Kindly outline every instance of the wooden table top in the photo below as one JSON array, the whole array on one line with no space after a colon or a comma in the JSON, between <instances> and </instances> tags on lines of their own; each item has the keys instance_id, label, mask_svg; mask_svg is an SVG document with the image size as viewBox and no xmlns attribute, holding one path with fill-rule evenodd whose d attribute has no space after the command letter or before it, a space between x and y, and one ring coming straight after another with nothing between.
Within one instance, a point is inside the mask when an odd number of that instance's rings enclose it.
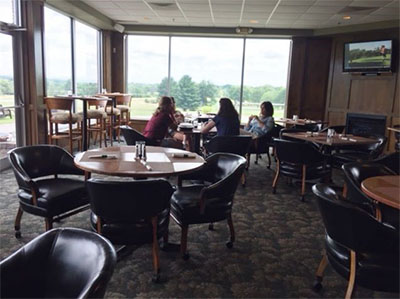
<instances>
[{"instance_id":1,"label":"wooden table top","mask_svg":"<svg viewBox=\"0 0 400 299\"><path fill-rule=\"evenodd\" d=\"M369 138L347 134L348 135L336 134L333 138L328 138L326 133L321 133L301 132L294 132L292 133L283 133L283 135L289 137L307 141L324 145L333 146L351 145L370 144L377 142L377 139Z\"/></svg>"},{"instance_id":2,"label":"wooden table top","mask_svg":"<svg viewBox=\"0 0 400 299\"><path fill-rule=\"evenodd\" d=\"M163 177L187 173L191 172L203 166L205 160L199 155L178 149L158 147L146 146L147 158L146 164L153 170L149 170L139 160L135 160L135 146L123 146L121 147L111 147L95 149L80 153L75 157L74 162L76 166L84 171L108 175L123 176L138 178L145 177ZM98 158L90 158L90 156L97 156L100 155L115 155L116 159ZM187 154L195 157L193 158L173 157L173 154Z\"/></svg>"},{"instance_id":3,"label":"wooden table top","mask_svg":"<svg viewBox=\"0 0 400 299\"><path fill-rule=\"evenodd\" d=\"M400 209L400 176L381 176L371 177L363 181L361 185L362 190L369 196L379 202L397 209Z\"/></svg>"},{"instance_id":4,"label":"wooden table top","mask_svg":"<svg viewBox=\"0 0 400 299\"><path fill-rule=\"evenodd\" d=\"M313 124L328 123L323 121L318 121L306 119L299 119L295 121L295 120L288 118L280 118L274 120L275 122L287 124L292 125L311 125Z\"/></svg>"},{"instance_id":5,"label":"wooden table top","mask_svg":"<svg viewBox=\"0 0 400 299\"><path fill-rule=\"evenodd\" d=\"M399 128L387 127L388 130L400 133L400 129Z\"/></svg>"},{"instance_id":6,"label":"wooden table top","mask_svg":"<svg viewBox=\"0 0 400 299\"><path fill-rule=\"evenodd\" d=\"M56 95L55 98L65 99L69 99L74 100L74 99L83 100L102 100L109 99L109 98L102 95L102 97L92 96L86 96L72 95L70 96L66 95Z\"/></svg>"},{"instance_id":7,"label":"wooden table top","mask_svg":"<svg viewBox=\"0 0 400 299\"><path fill-rule=\"evenodd\" d=\"M99 93L95 95L98 96L112 97L111 98L118 96L125 96L130 94L126 94L118 92L108 92L106 93Z\"/></svg>"}]
</instances>

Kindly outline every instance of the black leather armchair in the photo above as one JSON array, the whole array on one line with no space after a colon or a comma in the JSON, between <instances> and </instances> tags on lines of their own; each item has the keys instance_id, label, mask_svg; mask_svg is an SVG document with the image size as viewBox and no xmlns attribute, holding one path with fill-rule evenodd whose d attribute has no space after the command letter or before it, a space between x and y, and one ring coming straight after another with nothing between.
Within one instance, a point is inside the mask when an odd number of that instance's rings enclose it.
<instances>
[{"instance_id":1,"label":"black leather armchair","mask_svg":"<svg viewBox=\"0 0 400 299\"><path fill-rule=\"evenodd\" d=\"M397 210L385 205L379 205L376 203L361 190L361 185L362 181L370 177L389 175L396 175L393 171L381 164L369 162L354 162L352 163L348 163L342 166L345 177L345 181L346 185L344 195L347 199L352 202L360 208L371 214L376 216L376 210L377 208L382 215L382 221L390 224L398 228L399 228L399 212Z\"/></svg>"},{"instance_id":2,"label":"black leather armchair","mask_svg":"<svg viewBox=\"0 0 400 299\"><path fill-rule=\"evenodd\" d=\"M378 291L399 292L399 232L392 227L380 222L372 216L335 193L336 192L324 184L318 184L313 187L326 231L325 244L326 256L325 254L316 273L317 281L314 287L316 291L321 289L322 276L327 262L342 276L349 280L346 294L346 298L350 298L355 284Z\"/></svg>"},{"instance_id":3,"label":"black leather armchair","mask_svg":"<svg viewBox=\"0 0 400 299\"><path fill-rule=\"evenodd\" d=\"M103 298L109 281L112 275L116 261L116 253L109 241L95 233L80 229L68 228L57 228L49 231L37 237L7 258L0 262L1 298Z\"/></svg>"},{"instance_id":4,"label":"black leather armchair","mask_svg":"<svg viewBox=\"0 0 400 299\"><path fill-rule=\"evenodd\" d=\"M351 162L362 161L369 161L373 160L377 158L381 155L383 151L387 141L387 137L383 136L376 137L371 135L371 138L376 138L377 140L374 144L358 145L354 145L337 147L332 155L333 166L340 168L343 164Z\"/></svg>"},{"instance_id":5,"label":"black leather armchair","mask_svg":"<svg viewBox=\"0 0 400 299\"><path fill-rule=\"evenodd\" d=\"M323 154L317 150L315 146L307 142L287 140L279 139L275 139L276 157L278 161L276 174L272 184L273 192L274 194L276 191L276 187L280 174L292 178L301 179L301 200L304 201L305 187L306 180L325 179L330 179L332 168L330 163L329 156Z\"/></svg>"},{"instance_id":6,"label":"black leather armchair","mask_svg":"<svg viewBox=\"0 0 400 299\"><path fill-rule=\"evenodd\" d=\"M232 248L235 237L233 224L231 215L234 197L237 187L246 165L246 159L238 155L226 153L217 153L207 158L207 162L204 167L194 173L180 178L180 184L183 179L201 178L212 183L211 185L200 185L180 186L171 199L171 210L170 215L181 228L181 252L182 256L185 260L189 258L187 251L187 241L188 227L193 224L210 223L227 220L230 231L230 241L226 243L228 248Z\"/></svg>"},{"instance_id":7,"label":"black leather armchair","mask_svg":"<svg viewBox=\"0 0 400 299\"><path fill-rule=\"evenodd\" d=\"M160 271L158 249L159 251L158 242L159 238L163 237L166 244L168 241L168 232L170 205L170 199L174 190L168 181L161 179L118 182L114 181L104 181L93 179L87 181L87 186L92 214L91 220L92 228L102 235L108 238L113 244L122 245L139 245L147 243L152 243L153 264L155 273L153 280L157 283L160 279Z\"/></svg>"},{"instance_id":8,"label":"black leather armchair","mask_svg":"<svg viewBox=\"0 0 400 299\"><path fill-rule=\"evenodd\" d=\"M87 197L84 181L76 178L70 178L60 177L60 175L84 175L83 171L75 167L72 156L66 151L58 146L50 145L38 145L16 148L8 152L9 160L13 169L19 188L18 195L20 204L15 222L15 234L18 239L21 236L20 229L21 218L24 211L45 218L46 230L51 229L54 222L79 212L88 208L89 201Z\"/></svg>"},{"instance_id":9,"label":"black leather armchair","mask_svg":"<svg viewBox=\"0 0 400 299\"><path fill-rule=\"evenodd\" d=\"M398 175L400 174L400 152L393 152L395 153L388 154L377 159L376 159L372 162L377 163L378 163L385 166L394 172Z\"/></svg>"},{"instance_id":10,"label":"black leather armchair","mask_svg":"<svg viewBox=\"0 0 400 299\"><path fill-rule=\"evenodd\" d=\"M158 146L161 144L160 143L146 137L136 130L130 127L131 126L123 125L125 126L120 126L120 131L121 129L124 138L127 145L135 145L137 141L145 141L146 145L153 146Z\"/></svg>"},{"instance_id":11,"label":"black leather armchair","mask_svg":"<svg viewBox=\"0 0 400 299\"><path fill-rule=\"evenodd\" d=\"M270 168L271 164L271 159L270 154L269 152L271 147L274 148L274 144L273 140L274 138L278 138L283 127L279 125L275 124L273 129L266 134L254 139L253 139L248 152L248 159L247 168L249 167L250 163L250 155L252 154L256 154L255 164L258 164L258 158L259 158L261 154L267 154L268 160L268 164L267 168Z\"/></svg>"},{"instance_id":12,"label":"black leather armchair","mask_svg":"<svg viewBox=\"0 0 400 299\"><path fill-rule=\"evenodd\" d=\"M246 158L250 145L252 141L252 137L249 135L238 135L234 136L216 136L208 141L204 146L208 154L221 153L231 153L236 154L242 156ZM242 185L244 186L246 182L245 171L242 176Z\"/></svg>"}]
</instances>

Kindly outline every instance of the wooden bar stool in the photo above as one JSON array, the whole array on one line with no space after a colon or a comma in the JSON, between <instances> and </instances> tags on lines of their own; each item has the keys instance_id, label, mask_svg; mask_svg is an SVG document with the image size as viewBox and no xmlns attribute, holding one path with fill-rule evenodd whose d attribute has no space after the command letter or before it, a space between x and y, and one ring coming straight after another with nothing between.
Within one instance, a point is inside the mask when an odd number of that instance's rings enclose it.
<instances>
[{"instance_id":1,"label":"wooden bar stool","mask_svg":"<svg viewBox=\"0 0 400 299\"><path fill-rule=\"evenodd\" d=\"M58 140L63 139L69 139L69 149L71 154L73 154L73 142L76 141L78 142L78 151L82 150L81 149L82 133L81 134L80 124L82 121L82 116L78 114L72 112L73 99L65 99L54 97L45 97L44 99L47 109L49 128L48 140L49 144L53 144L53 140L56 140L56 144L58 145ZM67 125L67 130L60 130L59 125ZM72 128L75 123L77 126L76 128Z\"/></svg>"},{"instance_id":2,"label":"wooden bar stool","mask_svg":"<svg viewBox=\"0 0 400 299\"><path fill-rule=\"evenodd\" d=\"M91 133L95 133L94 142L93 144L95 145L97 140L97 136L99 135L99 147L102 148L102 142L104 139L104 146L107 147L107 124L106 124L108 116L105 110L108 100L106 99L102 100L101 99L97 100L88 100L87 102L88 108L87 113L87 117L88 139L90 145L90 137ZM96 122L92 124L91 120L96 120ZM93 107L96 109L91 109Z\"/></svg>"},{"instance_id":3,"label":"wooden bar stool","mask_svg":"<svg viewBox=\"0 0 400 299\"><path fill-rule=\"evenodd\" d=\"M120 135L121 115L121 111L117 108L113 107L112 101L108 99L106 107L104 109L108 116L106 124L108 133L109 134L111 146L113 146L113 134L114 130L117 130L118 142L120 142Z\"/></svg>"},{"instance_id":4,"label":"wooden bar stool","mask_svg":"<svg viewBox=\"0 0 400 299\"><path fill-rule=\"evenodd\" d=\"M120 110L121 112L121 125L129 125L130 118L131 100L131 95L123 94L124 95L116 96L116 108Z\"/></svg>"}]
</instances>

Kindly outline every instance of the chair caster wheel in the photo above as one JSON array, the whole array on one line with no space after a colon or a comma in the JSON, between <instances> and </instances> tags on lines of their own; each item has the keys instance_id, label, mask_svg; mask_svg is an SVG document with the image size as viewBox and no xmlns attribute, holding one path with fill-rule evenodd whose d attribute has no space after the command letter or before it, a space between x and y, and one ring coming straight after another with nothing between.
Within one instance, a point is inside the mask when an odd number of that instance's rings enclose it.
<instances>
[{"instance_id":1,"label":"chair caster wheel","mask_svg":"<svg viewBox=\"0 0 400 299\"><path fill-rule=\"evenodd\" d=\"M16 231L15 233L15 237L18 239L22 238L21 237L21 232L20 231Z\"/></svg>"},{"instance_id":2,"label":"chair caster wheel","mask_svg":"<svg viewBox=\"0 0 400 299\"><path fill-rule=\"evenodd\" d=\"M189 259L190 255L187 253L186 253L182 255L183 260L187 261Z\"/></svg>"},{"instance_id":3,"label":"chair caster wheel","mask_svg":"<svg viewBox=\"0 0 400 299\"><path fill-rule=\"evenodd\" d=\"M318 292L317 293L321 291L322 287L322 283L318 281L316 281L313 286L313 288L312 288L314 292Z\"/></svg>"},{"instance_id":4,"label":"chair caster wheel","mask_svg":"<svg viewBox=\"0 0 400 299\"><path fill-rule=\"evenodd\" d=\"M159 283L161 280L160 274L154 274L152 278L152 282L155 283Z\"/></svg>"},{"instance_id":5,"label":"chair caster wheel","mask_svg":"<svg viewBox=\"0 0 400 299\"><path fill-rule=\"evenodd\" d=\"M233 248L233 242L232 241L228 241L227 243L226 241L226 247L229 249Z\"/></svg>"}]
</instances>

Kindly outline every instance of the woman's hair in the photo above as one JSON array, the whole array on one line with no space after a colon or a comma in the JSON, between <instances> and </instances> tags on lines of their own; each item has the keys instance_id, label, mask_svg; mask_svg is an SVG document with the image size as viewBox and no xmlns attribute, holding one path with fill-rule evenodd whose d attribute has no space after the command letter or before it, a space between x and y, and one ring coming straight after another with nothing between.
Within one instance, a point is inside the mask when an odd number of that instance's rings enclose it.
<instances>
[{"instance_id":1,"label":"woman's hair","mask_svg":"<svg viewBox=\"0 0 400 299\"><path fill-rule=\"evenodd\" d=\"M156 109L153 115L155 116L162 112L169 114L171 114L174 112L173 103L172 99L170 97L164 96L160 98L159 105Z\"/></svg>"},{"instance_id":2,"label":"woman's hair","mask_svg":"<svg viewBox=\"0 0 400 299\"><path fill-rule=\"evenodd\" d=\"M272 103L268 101L265 101L261 103L260 107L264 107L265 111L265 112L264 116L269 117L269 116L273 116L274 112L274 109Z\"/></svg>"},{"instance_id":3,"label":"woman's hair","mask_svg":"<svg viewBox=\"0 0 400 299\"><path fill-rule=\"evenodd\" d=\"M220 103L220 107L218 113L219 116L230 117L234 117L238 118L239 117L238 113L235 109L233 105L231 100L228 98L221 98L219 102Z\"/></svg>"}]
</instances>

